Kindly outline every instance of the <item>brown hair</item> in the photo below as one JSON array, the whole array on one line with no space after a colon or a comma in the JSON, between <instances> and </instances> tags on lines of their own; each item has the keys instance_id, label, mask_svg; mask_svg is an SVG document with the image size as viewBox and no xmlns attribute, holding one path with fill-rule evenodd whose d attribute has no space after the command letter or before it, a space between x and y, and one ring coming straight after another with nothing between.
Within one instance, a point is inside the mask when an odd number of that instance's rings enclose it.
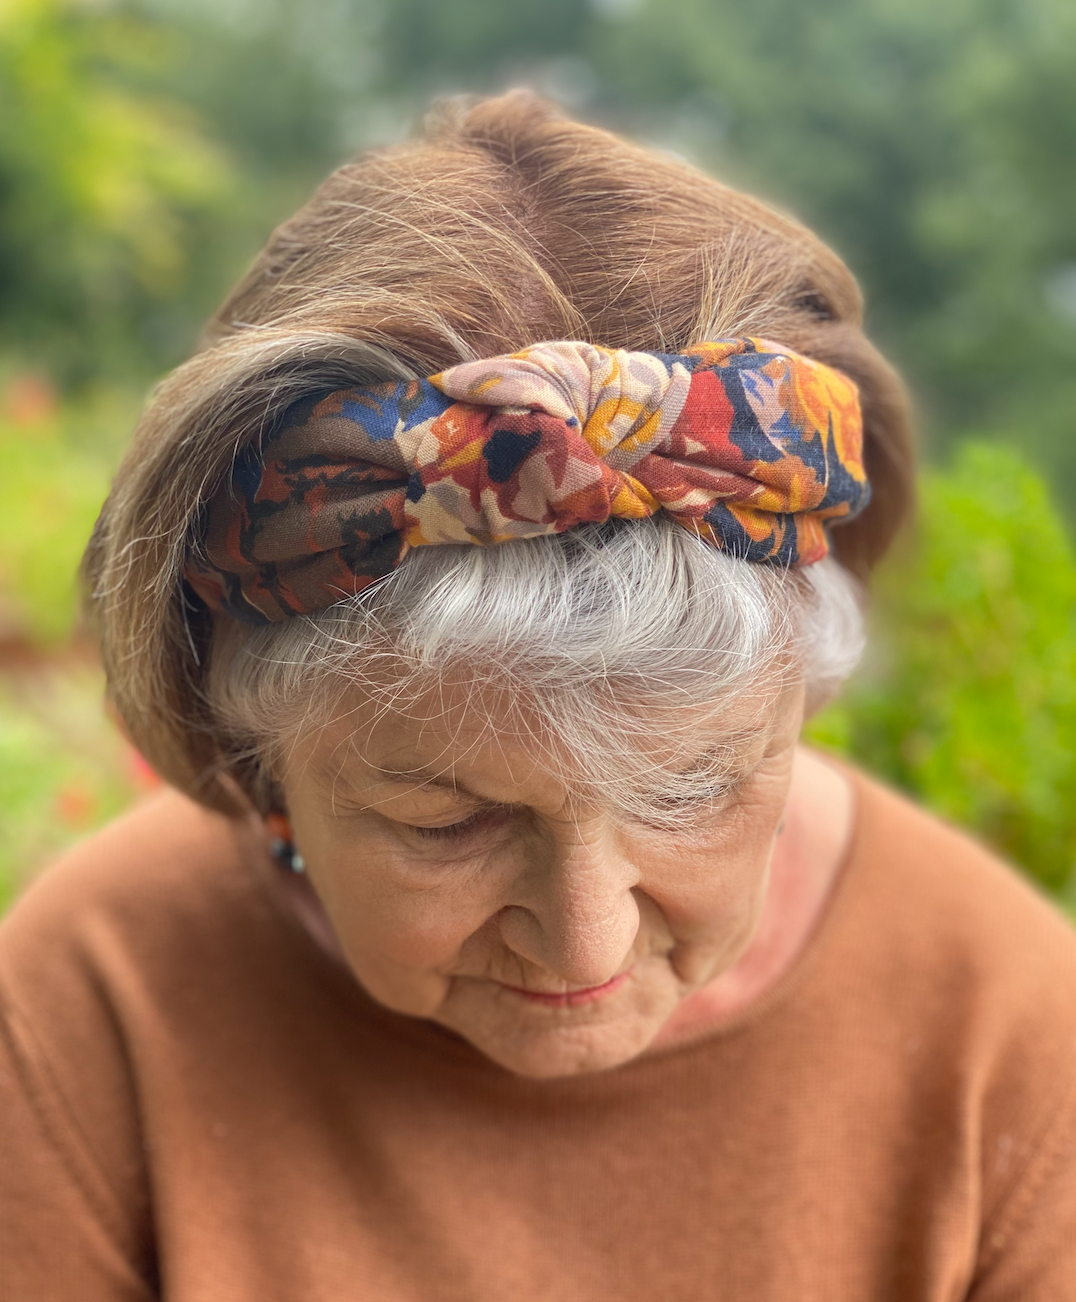
<instances>
[{"instance_id":1,"label":"brown hair","mask_svg":"<svg viewBox=\"0 0 1076 1302\"><path fill-rule=\"evenodd\" d=\"M434 113L421 140L365 155L333 172L303 209L276 230L254 265L209 324L201 351L160 384L137 430L87 551L85 574L113 699L138 748L166 779L209 805L237 808L220 773L224 748L203 691L213 621L179 577L206 499L227 472L239 445L262 436L288 405L316 391L437 371L458 361L509 352L546 339L572 338L628 349L675 351L702 339L747 334L766 336L845 371L860 386L872 503L859 518L834 531L834 550L843 564L862 578L885 550L911 506L913 454L905 394L895 374L862 334L860 293L842 261L800 224L672 159L563 117L550 105L523 91L469 105L452 101Z\"/></svg>"}]
</instances>

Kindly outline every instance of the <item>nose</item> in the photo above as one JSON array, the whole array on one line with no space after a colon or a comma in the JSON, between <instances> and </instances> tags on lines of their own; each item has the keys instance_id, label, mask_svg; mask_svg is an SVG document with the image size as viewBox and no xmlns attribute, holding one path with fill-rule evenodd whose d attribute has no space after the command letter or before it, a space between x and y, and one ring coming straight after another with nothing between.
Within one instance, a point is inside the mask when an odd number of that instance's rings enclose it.
<instances>
[{"instance_id":1,"label":"nose","mask_svg":"<svg viewBox=\"0 0 1076 1302\"><path fill-rule=\"evenodd\" d=\"M516 954L561 979L570 989L602 985L623 970L638 933L640 916L633 890L640 874L618 846L615 830L602 820L595 825L571 827L555 834L550 850L533 863L516 886L511 904L501 910L497 920L502 940Z\"/></svg>"}]
</instances>

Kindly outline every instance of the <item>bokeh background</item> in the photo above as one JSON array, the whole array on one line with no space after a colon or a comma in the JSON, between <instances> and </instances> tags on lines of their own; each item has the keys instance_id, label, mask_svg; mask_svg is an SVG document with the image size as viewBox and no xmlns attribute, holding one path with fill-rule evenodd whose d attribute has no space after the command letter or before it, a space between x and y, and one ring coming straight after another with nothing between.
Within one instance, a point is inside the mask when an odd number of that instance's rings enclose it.
<instances>
[{"instance_id":1,"label":"bokeh background","mask_svg":"<svg viewBox=\"0 0 1076 1302\"><path fill-rule=\"evenodd\" d=\"M74 576L82 548L148 386L189 351L204 319L268 234L330 168L360 148L404 138L435 95L532 85L580 115L686 157L800 215L843 253L867 290L871 332L905 373L919 406L924 463L919 525L878 577L871 653L844 698L811 725L816 740L850 756L995 845L1071 908L1076 898L1076 294L1076 4L1062 0L588 0L0 0L0 905L50 856L133 801L155 781L104 716L101 677L78 623Z\"/></svg>"}]
</instances>

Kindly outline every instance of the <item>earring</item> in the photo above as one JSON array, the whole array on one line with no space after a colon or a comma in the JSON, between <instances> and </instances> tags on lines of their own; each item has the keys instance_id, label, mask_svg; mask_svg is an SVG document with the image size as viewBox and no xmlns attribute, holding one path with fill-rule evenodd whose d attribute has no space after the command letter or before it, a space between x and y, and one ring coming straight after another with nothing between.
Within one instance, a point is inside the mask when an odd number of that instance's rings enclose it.
<instances>
[{"instance_id":1,"label":"earring","mask_svg":"<svg viewBox=\"0 0 1076 1302\"><path fill-rule=\"evenodd\" d=\"M283 868L295 873L305 873L305 861L296 849L289 820L285 815L278 813L271 813L264 818L266 826L271 836L270 853Z\"/></svg>"}]
</instances>

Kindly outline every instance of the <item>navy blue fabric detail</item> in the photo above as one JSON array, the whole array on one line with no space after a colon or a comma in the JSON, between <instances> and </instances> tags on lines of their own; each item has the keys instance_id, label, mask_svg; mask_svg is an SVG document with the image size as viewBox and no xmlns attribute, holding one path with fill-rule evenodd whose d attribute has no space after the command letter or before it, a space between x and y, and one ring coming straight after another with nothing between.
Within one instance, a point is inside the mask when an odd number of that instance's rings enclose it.
<instances>
[{"instance_id":1,"label":"navy blue fabric detail","mask_svg":"<svg viewBox=\"0 0 1076 1302\"><path fill-rule=\"evenodd\" d=\"M513 476L521 465L541 441L541 432L536 430L525 434L506 429L496 429L484 445L482 454L487 463L489 480L494 483L505 483Z\"/></svg>"}]
</instances>

